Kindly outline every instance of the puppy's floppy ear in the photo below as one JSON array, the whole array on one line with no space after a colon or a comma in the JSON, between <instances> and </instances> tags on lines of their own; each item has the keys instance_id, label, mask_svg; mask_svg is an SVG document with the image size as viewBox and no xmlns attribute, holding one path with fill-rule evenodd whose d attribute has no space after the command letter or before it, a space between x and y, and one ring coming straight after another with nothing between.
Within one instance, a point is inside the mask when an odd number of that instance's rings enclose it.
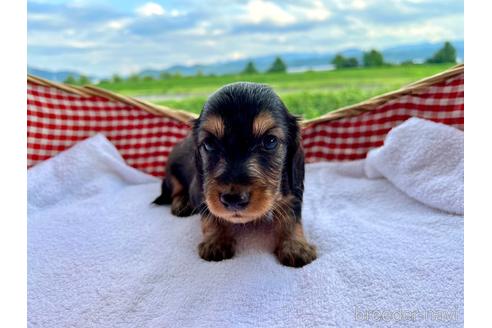
<instances>
[{"instance_id":1,"label":"puppy's floppy ear","mask_svg":"<svg viewBox=\"0 0 492 328\"><path fill-rule=\"evenodd\" d=\"M201 114L200 117L191 121L192 125L192 132L194 147L194 161L197 173L197 178L198 180L196 182L200 189L200 190L203 189L203 167L201 155L200 150L198 143L198 136L200 125L200 120Z\"/></svg>"},{"instance_id":2,"label":"puppy's floppy ear","mask_svg":"<svg viewBox=\"0 0 492 328\"><path fill-rule=\"evenodd\" d=\"M304 187L304 153L301 142L301 132L299 124L299 118L289 114L288 120L289 138L287 153L287 176L290 192L301 202L302 202Z\"/></svg>"}]
</instances>

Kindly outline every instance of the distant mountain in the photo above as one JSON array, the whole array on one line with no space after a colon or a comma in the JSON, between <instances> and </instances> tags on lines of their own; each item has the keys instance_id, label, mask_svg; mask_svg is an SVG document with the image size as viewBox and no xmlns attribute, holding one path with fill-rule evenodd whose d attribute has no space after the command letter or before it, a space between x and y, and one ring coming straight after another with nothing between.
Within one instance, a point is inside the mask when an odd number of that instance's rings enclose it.
<instances>
[{"instance_id":1,"label":"distant mountain","mask_svg":"<svg viewBox=\"0 0 492 328\"><path fill-rule=\"evenodd\" d=\"M253 61L256 67L260 71L266 71L274 60L277 55L267 55L245 59L220 62L209 64L203 64L187 66L185 65L176 65L163 70L149 69L144 70L137 74L141 76L147 76L158 77L161 73L180 74L186 76L195 75L200 72L207 75L214 74L218 75L239 73L243 70L248 61ZM361 62L363 55L363 50L359 49L348 49L335 53L284 53L279 55L286 63L289 71L322 70L327 70L332 68L331 61L337 53L350 57L355 57ZM382 51L385 61L392 63L398 63L408 60L412 60L416 62L422 62L433 55L442 46L444 42L437 43L422 43L410 45L404 45L383 49ZM52 72L28 67L28 73L55 81L63 81L70 75L78 78L81 73L70 71L62 71ZM464 59L464 41L460 40L451 42L457 51L458 61L462 62ZM88 77L94 82L99 77Z\"/></svg>"},{"instance_id":2,"label":"distant mountain","mask_svg":"<svg viewBox=\"0 0 492 328\"><path fill-rule=\"evenodd\" d=\"M172 74L179 73L183 75L195 75L200 72L204 74L234 74L242 71L246 65L248 61L253 61L256 67L260 71L266 71L274 60L277 55L269 55L253 58L222 62L205 65L201 64L188 66L182 65L173 66L163 70L145 70L139 73L140 75L158 77L161 72L172 73ZM364 51L359 49L348 49L335 53L288 53L280 54L280 56L286 63L290 71L296 71L321 68L329 69L331 61L337 53L350 57L355 57L361 62ZM385 61L392 63L399 63L408 60L412 60L416 62L422 62L433 55L439 49L443 46L443 42L437 43L422 43L410 45L405 45L388 48L382 50ZM458 61L463 61L464 57L464 41L457 41L451 42L456 49Z\"/></svg>"},{"instance_id":3,"label":"distant mountain","mask_svg":"<svg viewBox=\"0 0 492 328\"><path fill-rule=\"evenodd\" d=\"M51 71L39 69L31 67L28 66L27 71L28 69L28 74L30 74L36 76L53 81L58 82L63 82L69 76L71 76L77 79L81 76L81 73L73 71ZM88 78L92 81L98 80L97 79L97 78L89 76Z\"/></svg>"},{"instance_id":4,"label":"distant mountain","mask_svg":"<svg viewBox=\"0 0 492 328\"><path fill-rule=\"evenodd\" d=\"M388 48L383 51L384 58L389 62L394 62L398 63L407 60L413 60L417 62L423 62L430 57L438 50L443 46L443 42L438 43L422 43L414 45L406 45ZM457 58L459 62L463 62L464 58L464 41L455 41L451 44L455 47L457 54Z\"/></svg>"},{"instance_id":5,"label":"distant mountain","mask_svg":"<svg viewBox=\"0 0 492 328\"><path fill-rule=\"evenodd\" d=\"M186 76L191 75L195 75L199 72L206 74L214 74L218 75L240 73L244 68L248 61L253 61L256 67L260 71L266 71L275 59L276 55L268 55L247 59L243 59L231 61L221 62L205 65L201 64L188 66L180 65L173 66L163 70L145 70L139 73L139 75L157 77L162 72L170 73L172 74L179 73ZM294 53L285 53L279 55L286 63L289 69L293 69L302 67L313 68L321 65L325 65L329 64L333 55L331 54Z\"/></svg>"}]
</instances>

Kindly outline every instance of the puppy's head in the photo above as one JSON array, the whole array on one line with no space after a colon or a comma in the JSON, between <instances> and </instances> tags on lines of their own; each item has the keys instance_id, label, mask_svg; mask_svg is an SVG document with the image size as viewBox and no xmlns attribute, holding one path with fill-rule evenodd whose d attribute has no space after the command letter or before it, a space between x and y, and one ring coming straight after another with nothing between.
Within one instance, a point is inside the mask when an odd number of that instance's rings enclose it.
<instances>
[{"instance_id":1,"label":"puppy's head","mask_svg":"<svg viewBox=\"0 0 492 328\"><path fill-rule=\"evenodd\" d=\"M244 223L266 216L285 195L300 189L302 199L303 161L302 150L299 144L299 127L296 118L289 114L285 106L272 89L264 85L253 83L234 83L223 87L210 97L206 103L200 116L194 123L193 133L196 146L196 163L203 189L204 198L208 208L213 215L234 223ZM296 172L302 169L302 174Z\"/></svg>"}]
</instances>

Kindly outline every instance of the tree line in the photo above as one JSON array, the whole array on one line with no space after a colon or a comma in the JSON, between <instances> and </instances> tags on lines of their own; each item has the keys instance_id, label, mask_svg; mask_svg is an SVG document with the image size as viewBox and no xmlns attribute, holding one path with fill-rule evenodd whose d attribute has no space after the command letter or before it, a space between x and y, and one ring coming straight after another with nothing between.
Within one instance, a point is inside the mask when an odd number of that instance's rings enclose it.
<instances>
[{"instance_id":1,"label":"tree line","mask_svg":"<svg viewBox=\"0 0 492 328\"><path fill-rule=\"evenodd\" d=\"M336 55L331 62L335 67L337 69L357 67L361 66L366 67L370 67L387 66L391 64L385 62L382 53L374 49L363 53L362 63L359 63L358 59L354 57L346 57L340 54ZM445 63L456 63L456 50L450 42L445 42L442 48L435 52L432 57L428 58L425 62L430 64ZM415 64L412 60L408 60L401 63L401 65Z\"/></svg>"},{"instance_id":2,"label":"tree line","mask_svg":"<svg viewBox=\"0 0 492 328\"><path fill-rule=\"evenodd\" d=\"M390 66L391 64L384 61L383 53L377 50L373 49L363 53L361 64L356 57L346 57L339 53L332 59L331 63L337 69L360 67L371 67ZM445 42L443 46L431 57L426 60L426 63L456 63L456 50L450 42ZM133 74L125 79L115 73L110 80L103 80L100 82L113 83L118 83L125 80L133 82L142 81L150 81L156 79L151 76L141 76L137 74ZM283 73L287 72L287 66L281 57L277 56L265 73ZM80 75L78 79L68 75L64 82L70 84L77 84L82 85L91 83L89 79L86 75ZM253 61L249 61L240 73L243 74L258 74L262 73L256 67ZM159 79L178 78L182 76L179 72L173 74L168 72L163 72L159 74ZM405 65L416 64L412 61L408 60L401 63L401 65ZM195 76L205 76L200 69Z\"/></svg>"}]
</instances>

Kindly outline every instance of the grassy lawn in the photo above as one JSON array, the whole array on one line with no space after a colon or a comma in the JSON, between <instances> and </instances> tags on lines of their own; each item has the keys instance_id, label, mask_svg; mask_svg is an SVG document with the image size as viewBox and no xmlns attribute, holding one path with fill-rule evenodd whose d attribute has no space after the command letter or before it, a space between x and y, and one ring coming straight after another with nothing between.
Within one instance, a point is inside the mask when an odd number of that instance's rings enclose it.
<instances>
[{"instance_id":1,"label":"grassy lawn","mask_svg":"<svg viewBox=\"0 0 492 328\"><path fill-rule=\"evenodd\" d=\"M344 106L350 105L383 93L392 89L361 90L359 89L345 89L329 92L315 92L305 91L288 93L284 94L280 93L280 95L290 112L301 116L306 119L314 118ZM193 97L181 100L176 100L156 101L155 103L173 108L177 108L182 109L196 113L199 113L207 97Z\"/></svg>"},{"instance_id":2,"label":"grassy lawn","mask_svg":"<svg viewBox=\"0 0 492 328\"><path fill-rule=\"evenodd\" d=\"M240 81L247 81L265 83L273 87L283 100L291 112L300 115L307 119L316 117L341 107L356 103L382 93L397 89L410 83L442 71L452 66L448 64L440 65L418 65L372 68L358 68L319 72L310 72L283 74L266 74L244 75L176 77L161 80L145 81L124 81L117 83L101 83L97 86L126 95L139 97L152 102L174 108L187 110L197 113L201 110L207 96L225 84Z\"/></svg>"}]
</instances>

